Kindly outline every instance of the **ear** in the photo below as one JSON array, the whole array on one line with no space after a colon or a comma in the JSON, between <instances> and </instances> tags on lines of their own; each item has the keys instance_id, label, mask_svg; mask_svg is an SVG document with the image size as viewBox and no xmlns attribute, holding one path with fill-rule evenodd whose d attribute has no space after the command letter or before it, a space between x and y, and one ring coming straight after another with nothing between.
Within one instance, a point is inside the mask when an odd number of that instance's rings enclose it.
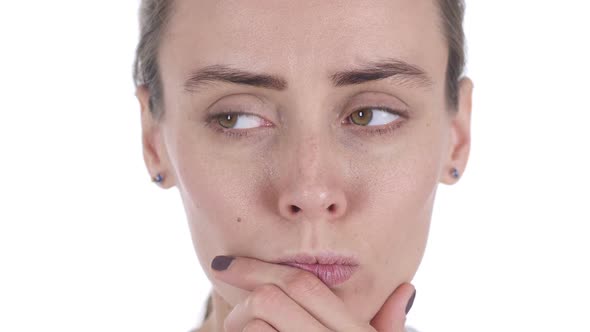
<instances>
[{"instance_id":1,"label":"ear","mask_svg":"<svg viewBox=\"0 0 590 332\"><path fill-rule=\"evenodd\" d=\"M458 179L453 176L453 168L457 169L459 176L464 173L467 163L469 155L471 140L471 121L472 101L473 81L467 77L463 77L459 83L459 89L457 110L451 117L451 137L448 155L441 177L440 182L447 184L452 184L456 183Z\"/></svg>"},{"instance_id":2,"label":"ear","mask_svg":"<svg viewBox=\"0 0 590 332\"><path fill-rule=\"evenodd\" d=\"M159 174L163 177L163 181L159 185L163 188L169 188L174 186L175 181L170 165L165 144L163 140L161 121L157 120L152 114L150 108L150 93L147 87L143 85L136 88L136 96L140 104L141 112L142 140L144 160L152 181Z\"/></svg>"}]
</instances>

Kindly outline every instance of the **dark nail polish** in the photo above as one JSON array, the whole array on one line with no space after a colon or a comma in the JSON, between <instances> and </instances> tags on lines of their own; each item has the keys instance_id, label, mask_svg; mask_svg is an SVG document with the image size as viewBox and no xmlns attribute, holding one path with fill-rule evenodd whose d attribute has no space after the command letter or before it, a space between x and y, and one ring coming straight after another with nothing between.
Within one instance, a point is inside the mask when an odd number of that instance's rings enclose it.
<instances>
[{"instance_id":1,"label":"dark nail polish","mask_svg":"<svg viewBox=\"0 0 590 332\"><path fill-rule=\"evenodd\" d=\"M406 315L408 314L413 305L414 300L416 295L416 290L414 290L413 294L409 300L406 309Z\"/></svg>"},{"instance_id":2,"label":"dark nail polish","mask_svg":"<svg viewBox=\"0 0 590 332\"><path fill-rule=\"evenodd\" d=\"M234 259L234 257L228 256L216 256L213 260L211 264L211 266L214 270L221 271L226 270Z\"/></svg>"}]
</instances>

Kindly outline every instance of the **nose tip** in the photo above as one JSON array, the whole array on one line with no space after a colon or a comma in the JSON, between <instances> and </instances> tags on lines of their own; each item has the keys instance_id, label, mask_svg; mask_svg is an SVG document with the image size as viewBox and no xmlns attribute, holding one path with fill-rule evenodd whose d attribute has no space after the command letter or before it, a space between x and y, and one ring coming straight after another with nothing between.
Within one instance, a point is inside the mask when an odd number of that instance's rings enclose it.
<instances>
[{"instance_id":1,"label":"nose tip","mask_svg":"<svg viewBox=\"0 0 590 332\"><path fill-rule=\"evenodd\" d=\"M305 219L310 220L332 220L340 218L346 212L346 200L343 194L336 190L331 190L324 188L319 188L309 189L285 193L279 200L279 209L284 218L291 220Z\"/></svg>"}]
</instances>

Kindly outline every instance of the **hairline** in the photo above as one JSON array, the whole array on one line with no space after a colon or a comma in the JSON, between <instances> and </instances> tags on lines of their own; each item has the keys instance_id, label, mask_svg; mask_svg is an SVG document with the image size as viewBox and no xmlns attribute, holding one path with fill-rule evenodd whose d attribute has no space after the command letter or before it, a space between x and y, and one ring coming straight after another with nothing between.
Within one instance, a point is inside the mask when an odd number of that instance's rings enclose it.
<instances>
[{"instance_id":1,"label":"hairline","mask_svg":"<svg viewBox=\"0 0 590 332\"><path fill-rule=\"evenodd\" d=\"M454 11L450 14L458 14L461 16L459 22L461 26L460 45L453 45L457 41L451 39L453 25L448 22L454 18L448 18L449 11L445 10L446 0L434 0L437 8L439 18L438 23L439 30L446 43L447 49L447 61L445 66L444 87L445 102L449 109L457 109L458 97L459 81L463 73L465 65L466 50L463 28L464 0L451 0L458 3L458 13ZM165 114L163 107L165 98L161 78L160 53L163 38L168 32L167 28L174 15L176 7L174 0L160 0L159 4L163 3L164 10L160 19L162 23L154 41L155 53L153 58L155 63L155 74L152 80L148 82L142 81L144 74L140 72L139 59L136 58L134 65L134 82L136 87L144 85L147 85L150 91L150 110L157 118L162 118ZM454 55L460 56L456 64L458 68L451 66ZM457 51L455 46L463 47ZM450 72L455 69L459 72ZM142 8L145 0L142 0Z\"/></svg>"}]
</instances>

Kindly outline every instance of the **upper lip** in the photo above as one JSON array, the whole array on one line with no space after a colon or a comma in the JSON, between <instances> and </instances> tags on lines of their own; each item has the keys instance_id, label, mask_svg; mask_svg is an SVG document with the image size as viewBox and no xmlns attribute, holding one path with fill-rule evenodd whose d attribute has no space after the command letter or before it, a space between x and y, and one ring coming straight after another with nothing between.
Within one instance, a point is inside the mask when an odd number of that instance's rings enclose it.
<instances>
[{"instance_id":1,"label":"upper lip","mask_svg":"<svg viewBox=\"0 0 590 332\"><path fill-rule=\"evenodd\" d=\"M346 265L355 266L359 265L358 261L355 257L348 255L344 255L332 252L324 252L316 254L301 253L290 255L284 256L276 260L275 262L284 264L288 263L309 264L334 265Z\"/></svg>"}]
</instances>

